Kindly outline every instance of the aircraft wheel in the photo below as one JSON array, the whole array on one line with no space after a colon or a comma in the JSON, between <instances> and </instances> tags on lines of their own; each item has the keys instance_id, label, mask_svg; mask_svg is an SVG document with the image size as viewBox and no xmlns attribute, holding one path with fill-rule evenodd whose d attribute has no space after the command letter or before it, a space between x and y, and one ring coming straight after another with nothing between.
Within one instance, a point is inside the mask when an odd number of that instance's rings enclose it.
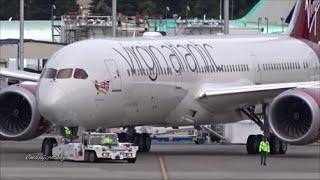
<instances>
[{"instance_id":1,"label":"aircraft wheel","mask_svg":"<svg viewBox=\"0 0 320 180\"><path fill-rule=\"evenodd\" d=\"M151 146L151 138L149 134L148 133L144 133L142 134L143 142L143 148L141 152L150 152Z\"/></svg>"},{"instance_id":2,"label":"aircraft wheel","mask_svg":"<svg viewBox=\"0 0 320 180\"><path fill-rule=\"evenodd\" d=\"M287 143L283 141L276 137L277 136L272 135L269 140L270 144L270 154L285 154L287 150Z\"/></svg>"},{"instance_id":3,"label":"aircraft wheel","mask_svg":"<svg viewBox=\"0 0 320 180\"><path fill-rule=\"evenodd\" d=\"M127 135L128 134L123 132L118 134L119 142L129 142L129 140Z\"/></svg>"},{"instance_id":4,"label":"aircraft wheel","mask_svg":"<svg viewBox=\"0 0 320 180\"><path fill-rule=\"evenodd\" d=\"M42 147L42 151L43 155L48 157L51 156L52 156L52 151L53 147L57 145L57 143L55 139L53 138L46 138L43 140Z\"/></svg>"},{"instance_id":5,"label":"aircraft wheel","mask_svg":"<svg viewBox=\"0 0 320 180\"><path fill-rule=\"evenodd\" d=\"M91 151L89 152L88 153L88 160L87 158L88 162L93 163L97 161L97 158L95 152Z\"/></svg>"},{"instance_id":6,"label":"aircraft wheel","mask_svg":"<svg viewBox=\"0 0 320 180\"><path fill-rule=\"evenodd\" d=\"M127 159L127 162L130 163L135 163L136 162L136 158L130 158L132 159Z\"/></svg>"},{"instance_id":7,"label":"aircraft wheel","mask_svg":"<svg viewBox=\"0 0 320 180\"><path fill-rule=\"evenodd\" d=\"M135 137L135 143L133 143L137 146L138 146L139 149L138 152L145 152L143 151L144 147L144 143L143 136L142 134L136 134Z\"/></svg>"},{"instance_id":8,"label":"aircraft wheel","mask_svg":"<svg viewBox=\"0 0 320 180\"><path fill-rule=\"evenodd\" d=\"M246 147L248 155L249 154L255 154L257 153L255 149L255 142L257 138L256 135L249 135L249 137L247 139Z\"/></svg>"},{"instance_id":9,"label":"aircraft wheel","mask_svg":"<svg viewBox=\"0 0 320 180\"><path fill-rule=\"evenodd\" d=\"M286 146L288 146L286 142L282 141L281 140L280 147L279 154L286 154L287 150L288 147Z\"/></svg>"},{"instance_id":10,"label":"aircraft wheel","mask_svg":"<svg viewBox=\"0 0 320 180\"><path fill-rule=\"evenodd\" d=\"M256 135L256 140L255 149L257 155L259 152L259 148L260 144L263 139L263 135L259 134L260 135Z\"/></svg>"},{"instance_id":11,"label":"aircraft wheel","mask_svg":"<svg viewBox=\"0 0 320 180\"><path fill-rule=\"evenodd\" d=\"M271 135L269 140L270 148L270 154L279 154L280 146L280 140L274 136L272 135Z\"/></svg>"}]
</instances>

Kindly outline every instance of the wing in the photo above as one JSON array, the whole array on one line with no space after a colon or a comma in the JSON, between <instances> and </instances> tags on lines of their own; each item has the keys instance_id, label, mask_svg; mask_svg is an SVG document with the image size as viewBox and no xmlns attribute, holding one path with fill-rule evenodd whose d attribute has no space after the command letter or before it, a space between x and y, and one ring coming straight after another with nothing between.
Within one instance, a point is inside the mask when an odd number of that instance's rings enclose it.
<instances>
[{"instance_id":1,"label":"wing","mask_svg":"<svg viewBox=\"0 0 320 180\"><path fill-rule=\"evenodd\" d=\"M36 73L32 73L23 71L11 70L4 68L0 68L0 77L4 77L18 80L27 81L32 81L36 82L40 79L40 75Z\"/></svg>"},{"instance_id":2,"label":"wing","mask_svg":"<svg viewBox=\"0 0 320 180\"><path fill-rule=\"evenodd\" d=\"M254 103L258 103L269 99L270 100L282 92L290 89L299 88L320 88L320 81L313 81L311 82L284 83L269 84L259 85L246 85L240 86L242 85L233 86L229 84L226 88L226 86L220 87L216 85L208 84L204 84L200 89L196 95L195 99L206 109L211 112L220 111L233 109L238 108L244 105Z\"/></svg>"}]
</instances>

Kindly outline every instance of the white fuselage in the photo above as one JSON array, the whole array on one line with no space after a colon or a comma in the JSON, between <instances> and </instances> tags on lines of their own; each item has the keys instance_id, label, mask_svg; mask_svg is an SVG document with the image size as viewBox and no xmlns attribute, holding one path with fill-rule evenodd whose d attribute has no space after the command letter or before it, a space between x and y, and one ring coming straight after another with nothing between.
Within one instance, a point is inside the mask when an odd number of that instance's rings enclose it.
<instances>
[{"instance_id":1,"label":"white fuselage","mask_svg":"<svg viewBox=\"0 0 320 180\"><path fill-rule=\"evenodd\" d=\"M84 69L89 76L85 79L77 79L73 77L64 79L41 78L38 88L37 99L40 113L47 119L56 123L63 123L69 125L80 125L88 128L97 127L119 127L145 125L176 126L234 122L242 119L231 104L218 103L215 111L209 111L203 108L193 99L203 84L210 84L218 88L234 86L319 80L320 67L318 55L307 45L302 41L285 36L238 36L226 37L222 36L214 37L209 36L195 37L179 37L175 39L141 39L137 40L107 39L88 40L69 45L58 52L47 62L46 69L51 68L57 69L72 68L73 72L77 68Z\"/></svg>"}]
</instances>

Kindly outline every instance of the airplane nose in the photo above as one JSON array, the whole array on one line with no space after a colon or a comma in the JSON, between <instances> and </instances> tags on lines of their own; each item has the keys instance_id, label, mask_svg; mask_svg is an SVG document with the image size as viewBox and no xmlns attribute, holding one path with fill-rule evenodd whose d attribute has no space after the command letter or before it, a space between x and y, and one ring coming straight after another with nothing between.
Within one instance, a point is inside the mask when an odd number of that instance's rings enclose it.
<instances>
[{"instance_id":1,"label":"airplane nose","mask_svg":"<svg viewBox=\"0 0 320 180\"><path fill-rule=\"evenodd\" d=\"M38 106L40 114L46 119L50 121L55 123L68 120L67 112L68 108L68 101L67 97L65 93L61 88L57 87L53 87L47 91L39 89L38 94Z\"/></svg>"}]
</instances>

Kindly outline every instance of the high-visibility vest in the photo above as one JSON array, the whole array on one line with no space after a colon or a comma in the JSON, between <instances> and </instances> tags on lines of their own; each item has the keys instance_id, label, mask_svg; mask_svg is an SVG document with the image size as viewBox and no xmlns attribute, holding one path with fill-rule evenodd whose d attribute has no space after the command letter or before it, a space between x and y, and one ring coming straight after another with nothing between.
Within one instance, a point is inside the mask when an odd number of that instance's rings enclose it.
<instances>
[{"instance_id":1,"label":"high-visibility vest","mask_svg":"<svg viewBox=\"0 0 320 180\"><path fill-rule=\"evenodd\" d=\"M270 146L268 141L261 141L259 147L259 152L263 152L270 153Z\"/></svg>"},{"instance_id":2,"label":"high-visibility vest","mask_svg":"<svg viewBox=\"0 0 320 180\"><path fill-rule=\"evenodd\" d=\"M101 144L105 145L109 145L113 143L113 140L111 138L107 137L106 137L102 139Z\"/></svg>"},{"instance_id":3,"label":"high-visibility vest","mask_svg":"<svg viewBox=\"0 0 320 180\"><path fill-rule=\"evenodd\" d=\"M64 127L65 135L66 136L70 136L71 135L71 131L68 127Z\"/></svg>"}]
</instances>

